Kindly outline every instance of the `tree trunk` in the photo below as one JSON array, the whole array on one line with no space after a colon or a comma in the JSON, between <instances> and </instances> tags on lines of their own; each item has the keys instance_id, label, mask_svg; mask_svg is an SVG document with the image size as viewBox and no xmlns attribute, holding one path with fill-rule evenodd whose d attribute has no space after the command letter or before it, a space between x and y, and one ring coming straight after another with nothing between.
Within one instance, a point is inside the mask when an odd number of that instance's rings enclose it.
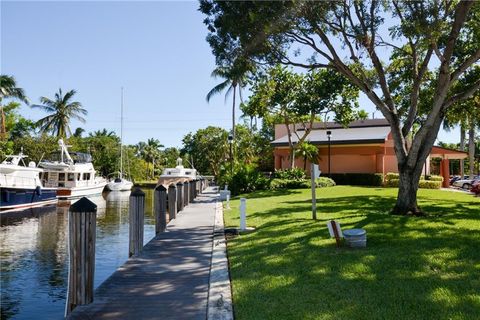
<instances>
[{"instance_id":1,"label":"tree trunk","mask_svg":"<svg viewBox=\"0 0 480 320\"><path fill-rule=\"evenodd\" d=\"M290 168L293 169L295 168L295 149L296 148L292 147L290 149L290 160L291 158Z\"/></svg>"},{"instance_id":2,"label":"tree trunk","mask_svg":"<svg viewBox=\"0 0 480 320\"><path fill-rule=\"evenodd\" d=\"M465 151L465 128L462 126L460 126L460 149L461 151ZM464 166L464 160L462 159L460 159L460 175L462 178L463 179L465 173Z\"/></svg>"},{"instance_id":3,"label":"tree trunk","mask_svg":"<svg viewBox=\"0 0 480 320\"><path fill-rule=\"evenodd\" d=\"M423 165L424 161L418 161L413 168L409 167L405 164L398 164L400 177L398 195L396 204L391 213L395 215L423 215L423 214L417 204L417 196L418 184L422 170Z\"/></svg>"},{"instance_id":4,"label":"tree trunk","mask_svg":"<svg viewBox=\"0 0 480 320\"><path fill-rule=\"evenodd\" d=\"M233 166L235 159L235 136L235 111L236 93L236 85L234 85L233 88L233 97L232 116L232 154L231 165Z\"/></svg>"},{"instance_id":5,"label":"tree trunk","mask_svg":"<svg viewBox=\"0 0 480 320\"><path fill-rule=\"evenodd\" d=\"M475 152L475 132L474 125L472 122L469 129L469 178L473 180L474 172L474 164L475 158L474 160Z\"/></svg>"},{"instance_id":6,"label":"tree trunk","mask_svg":"<svg viewBox=\"0 0 480 320\"><path fill-rule=\"evenodd\" d=\"M233 141L235 141L235 111L236 93L236 86L234 86L233 89L233 98L232 115L232 133Z\"/></svg>"}]
</instances>

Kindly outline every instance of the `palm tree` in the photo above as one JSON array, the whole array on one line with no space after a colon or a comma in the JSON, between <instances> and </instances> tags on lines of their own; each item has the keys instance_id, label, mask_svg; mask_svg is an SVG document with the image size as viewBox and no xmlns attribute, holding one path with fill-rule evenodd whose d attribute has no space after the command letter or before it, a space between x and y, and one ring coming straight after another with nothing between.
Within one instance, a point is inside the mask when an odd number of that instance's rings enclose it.
<instances>
[{"instance_id":1,"label":"palm tree","mask_svg":"<svg viewBox=\"0 0 480 320\"><path fill-rule=\"evenodd\" d=\"M310 143L303 141L298 147L298 149L300 153L303 157L304 166L303 168L305 172L306 170L306 166L307 160L311 162L312 163L317 163L319 155L319 151L317 147L314 145Z\"/></svg>"},{"instance_id":2,"label":"palm tree","mask_svg":"<svg viewBox=\"0 0 480 320\"><path fill-rule=\"evenodd\" d=\"M87 115L87 110L83 108L80 102L75 101L71 101L76 92L75 90L70 90L64 95L60 88L56 94L54 100L44 97L40 97L40 101L43 105L32 105L32 107L40 108L51 114L37 121L37 124L42 132L51 132L57 136L64 138L72 134L69 125L71 119L76 119L83 123L87 122L81 115Z\"/></svg>"},{"instance_id":3,"label":"palm tree","mask_svg":"<svg viewBox=\"0 0 480 320\"><path fill-rule=\"evenodd\" d=\"M137 149L140 156L148 163L152 163L152 177L154 177L155 173L155 162L160 159L161 154L160 152L160 148L164 147L164 145L162 145L158 139L157 139L152 138L147 140L147 143L143 142L141 142L137 145Z\"/></svg>"},{"instance_id":4,"label":"palm tree","mask_svg":"<svg viewBox=\"0 0 480 320\"><path fill-rule=\"evenodd\" d=\"M242 101L241 89L245 87L247 82L247 74L252 71L250 64L246 60L242 59L237 59L229 66L220 66L214 69L211 74L212 77L217 78L219 77L224 79L224 81L220 83L213 88L209 91L206 97L207 103L215 95L220 93L226 89L225 100L229 94L233 92L232 117L232 137L235 142L235 115L236 95L237 87L239 94L240 98Z\"/></svg>"},{"instance_id":5,"label":"palm tree","mask_svg":"<svg viewBox=\"0 0 480 320\"><path fill-rule=\"evenodd\" d=\"M1 119L0 124L1 122L0 131L0 138L4 138L6 134L5 120L5 116L3 108L2 101L5 98L9 98L16 99L27 104L29 104L28 98L27 98L23 89L18 87L17 86L15 78L12 76L4 75L0 75L0 113Z\"/></svg>"}]
</instances>

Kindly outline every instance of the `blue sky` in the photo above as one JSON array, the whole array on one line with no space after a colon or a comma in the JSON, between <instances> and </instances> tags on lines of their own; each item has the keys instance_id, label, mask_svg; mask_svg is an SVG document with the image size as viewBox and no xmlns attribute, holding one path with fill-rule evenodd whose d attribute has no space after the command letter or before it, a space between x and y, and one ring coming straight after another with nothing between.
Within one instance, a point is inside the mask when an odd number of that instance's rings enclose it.
<instances>
[{"instance_id":1,"label":"blue sky","mask_svg":"<svg viewBox=\"0 0 480 320\"><path fill-rule=\"evenodd\" d=\"M33 103L37 103L40 96L52 97L60 86L63 90L77 89L78 93L76 97L89 112L86 125L73 120L72 129L81 126L88 132L104 128L120 132L120 87L124 87L125 112L124 139L126 143L133 144L153 137L158 139L166 146L181 146L181 139L189 132L211 125L220 126L229 129L231 125L231 110L229 101L225 104L223 96L217 96L208 103L204 100L206 93L221 80L211 79L210 74L215 67L214 58L205 39L207 32L197 2L137 2L133 1L123 2L71 2L67 1L49 2L15 2L1 1L1 73L15 76L19 85L24 88ZM22 105L21 115L36 120L46 115L42 112ZM441 132L438 137L440 141L457 142L459 136L458 129L449 133ZM374 109L367 99L361 98L361 107L372 113Z\"/></svg>"}]
</instances>

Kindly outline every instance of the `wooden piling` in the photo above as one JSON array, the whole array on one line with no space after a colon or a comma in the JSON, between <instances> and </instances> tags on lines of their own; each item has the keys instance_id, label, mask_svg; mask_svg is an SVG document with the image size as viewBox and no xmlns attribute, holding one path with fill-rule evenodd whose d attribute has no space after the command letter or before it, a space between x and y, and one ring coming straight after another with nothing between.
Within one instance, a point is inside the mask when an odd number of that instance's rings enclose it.
<instances>
[{"instance_id":1,"label":"wooden piling","mask_svg":"<svg viewBox=\"0 0 480 320\"><path fill-rule=\"evenodd\" d=\"M69 254L70 260L69 265L67 298L65 316L69 315L76 306L87 304L93 302L94 286L95 256L96 228L96 218L97 206L91 201L84 197L70 207L68 217L68 224Z\"/></svg>"},{"instance_id":2,"label":"wooden piling","mask_svg":"<svg viewBox=\"0 0 480 320\"><path fill-rule=\"evenodd\" d=\"M184 207L187 206L188 206L190 200L189 193L189 182L185 180L184 185L183 199Z\"/></svg>"},{"instance_id":3,"label":"wooden piling","mask_svg":"<svg viewBox=\"0 0 480 320\"><path fill-rule=\"evenodd\" d=\"M155 225L155 234L157 235L162 232L166 231L167 220L166 216L167 210L167 195L166 188L162 185L160 185L155 188L154 195L154 203Z\"/></svg>"},{"instance_id":4,"label":"wooden piling","mask_svg":"<svg viewBox=\"0 0 480 320\"><path fill-rule=\"evenodd\" d=\"M141 252L143 247L144 227L145 198L145 193L139 188L135 188L132 192L130 196L129 203L129 257L137 255Z\"/></svg>"},{"instance_id":5,"label":"wooden piling","mask_svg":"<svg viewBox=\"0 0 480 320\"><path fill-rule=\"evenodd\" d=\"M177 208L176 195L176 186L173 184L171 184L168 189L168 204L169 220L175 219L176 217Z\"/></svg>"},{"instance_id":6,"label":"wooden piling","mask_svg":"<svg viewBox=\"0 0 480 320\"><path fill-rule=\"evenodd\" d=\"M182 182L178 182L176 186L177 186L177 210L178 212L182 211L184 206L183 199L183 193L184 187L183 189L183 184Z\"/></svg>"},{"instance_id":7,"label":"wooden piling","mask_svg":"<svg viewBox=\"0 0 480 320\"><path fill-rule=\"evenodd\" d=\"M190 196L190 202L194 202L192 201L194 200L196 196L195 195L195 184L194 180L192 180L189 182Z\"/></svg>"}]
</instances>

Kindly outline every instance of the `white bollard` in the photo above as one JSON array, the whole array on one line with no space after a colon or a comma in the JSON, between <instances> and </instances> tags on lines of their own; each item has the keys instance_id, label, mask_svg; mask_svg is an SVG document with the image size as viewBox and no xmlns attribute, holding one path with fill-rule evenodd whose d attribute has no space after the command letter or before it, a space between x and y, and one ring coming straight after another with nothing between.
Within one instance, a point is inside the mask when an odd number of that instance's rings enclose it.
<instances>
[{"instance_id":1,"label":"white bollard","mask_svg":"<svg viewBox=\"0 0 480 320\"><path fill-rule=\"evenodd\" d=\"M240 201L240 230L242 231L246 230L246 200L245 198L241 198Z\"/></svg>"},{"instance_id":2,"label":"white bollard","mask_svg":"<svg viewBox=\"0 0 480 320\"><path fill-rule=\"evenodd\" d=\"M230 204L230 196L228 193L226 196L226 209L229 210L231 209Z\"/></svg>"}]
</instances>

